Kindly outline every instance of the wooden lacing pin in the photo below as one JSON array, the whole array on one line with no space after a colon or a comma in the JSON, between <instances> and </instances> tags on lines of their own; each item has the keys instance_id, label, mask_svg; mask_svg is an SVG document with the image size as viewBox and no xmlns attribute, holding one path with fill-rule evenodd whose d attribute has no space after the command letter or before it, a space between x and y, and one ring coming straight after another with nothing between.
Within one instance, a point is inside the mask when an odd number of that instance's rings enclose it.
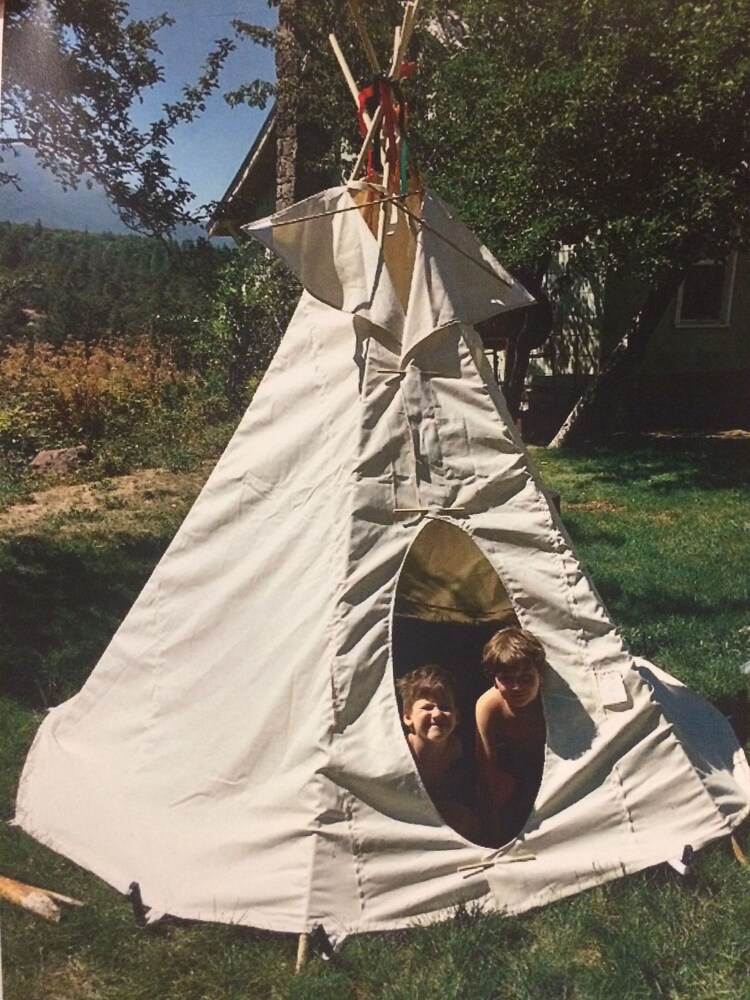
<instances>
[{"instance_id":1,"label":"wooden lacing pin","mask_svg":"<svg viewBox=\"0 0 750 1000\"><path fill-rule=\"evenodd\" d=\"M458 866L457 871L462 873L463 877L467 878L473 875L478 874L490 868L494 867L495 861L488 861L486 862L481 862L465 865Z\"/></svg>"},{"instance_id":2,"label":"wooden lacing pin","mask_svg":"<svg viewBox=\"0 0 750 1000\"><path fill-rule=\"evenodd\" d=\"M526 851L500 855L494 859L460 866L456 870L462 873L464 878L480 873L494 866L501 861L506 863L525 862L536 860L536 855L532 852Z\"/></svg>"},{"instance_id":3,"label":"wooden lacing pin","mask_svg":"<svg viewBox=\"0 0 750 1000\"><path fill-rule=\"evenodd\" d=\"M408 369L388 369L385 368L381 369L376 369L378 373L386 374L403 375L407 374ZM441 377L445 373L437 371L421 369L416 369L420 374L435 377Z\"/></svg>"},{"instance_id":4,"label":"wooden lacing pin","mask_svg":"<svg viewBox=\"0 0 750 1000\"><path fill-rule=\"evenodd\" d=\"M451 513L461 513L466 511L466 507L436 508L413 507L415 508L393 508L393 513L423 513L434 514L438 513L442 514Z\"/></svg>"}]
</instances>

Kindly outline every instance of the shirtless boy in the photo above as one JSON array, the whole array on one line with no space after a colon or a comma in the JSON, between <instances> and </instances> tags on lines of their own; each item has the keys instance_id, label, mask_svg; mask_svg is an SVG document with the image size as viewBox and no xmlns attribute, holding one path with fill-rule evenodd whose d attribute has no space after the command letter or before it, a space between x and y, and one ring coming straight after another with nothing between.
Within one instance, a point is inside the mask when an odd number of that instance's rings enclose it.
<instances>
[{"instance_id":1,"label":"shirtless boy","mask_svg":"<svg viewBox=\"0 0 750 1000\"><path fill-rule=\"evenodd\" d=\"M483 650L482 669L493 686L478 699L476 707L477 740L476 749L479 799L487 841L490 846L499 846L517 836L529 815L541 781L546 734L540 691L545 660L544 648L534 635L518 627L500 629L489 641Z\"/></svg>"},{"instance_id":2,"label":"shirtless boy","mask_svg":"<svg viewBox=\"0 0 750 1000\"><path fill-rule=\"evenodd\" d=\"M411 671L397 681L397 689L402 701L403 721L407 729L407 741L423 784L443 819L465 838L475 840L478 834L478 823L472 812L466 807L452 799L449 783L449 772L461 755L461 744L454 731L458 723L458 711L452 683L448 674L439 666L430 664Z\"/></svg>"}]
</instances>

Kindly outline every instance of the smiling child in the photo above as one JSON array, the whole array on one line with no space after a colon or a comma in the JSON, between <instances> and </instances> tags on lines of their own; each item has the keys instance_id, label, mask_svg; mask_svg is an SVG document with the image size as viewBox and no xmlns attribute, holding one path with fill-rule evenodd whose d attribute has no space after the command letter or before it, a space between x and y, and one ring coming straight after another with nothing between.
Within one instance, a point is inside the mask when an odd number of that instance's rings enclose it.
<instances>
[{"instance_id":1,"label":"smiling child","mask_svg":"<svg viewBox=\"0 0 750 1000\"><path fill-rule=\"evenodd\" d=\"M546 739L546 729L540 692L545 661L545 652L540 642L530 633L517 626L497 631L484 647L481 668L494 685L478 699L476 707L477 740L476 745L479 801L489 846L499 846L517 836L530 814L541 780Z\"/></svg>"},{"instance_id":2,"label":"smiling child","mask_svg":"<svg viewBox=\"0 0 750 1000\"><path fill-rule=\"evenodd\" d=\"M459 718L453 687L448 673L437 665L429 664L413 670L397 681L397 689L402 701L402 717L407 730L407 741L424 786L444 820L465 838L475 840L478 833L478 822L470 810L452 798L449 781L451 769L461 755L461 744L455 733Z\"/></svg>"}]
</instances>

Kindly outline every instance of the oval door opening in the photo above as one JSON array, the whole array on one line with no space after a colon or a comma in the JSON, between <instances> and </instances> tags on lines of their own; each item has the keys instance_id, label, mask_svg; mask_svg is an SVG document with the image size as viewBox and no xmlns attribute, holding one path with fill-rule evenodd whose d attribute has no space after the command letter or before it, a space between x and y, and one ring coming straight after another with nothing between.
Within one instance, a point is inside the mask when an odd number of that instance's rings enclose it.
<instances>
[{"instance_id":1,"label":"oval door opening","mask_svg":"<svg viewBox=\"0 0 750 1000\"><path fill-rule=\"evenodd\" d=\"M445 822L470 841L494 847L515 838L527 821L541 780L541 768L535 762L526 768L517 759L513 764L519 786L502 807L500 821L489 800L484 780L480 794L476 755L477 731L475 716L476 702L493 684L481 671L482 652L487 642L500 629L519 626L508 593L486 557L467 533L447 522L433 519L424 527L411 546L400 575L395 598L392 643L393 664L405 734L424 785ZM439 674L420 675L413 672L432 664L447 674L447 700L454 698L457 718L451 739L435 725L432 736L424 727L428 720L418 711L404 712L404 697L412 697L415 690L427 696L427 710L440 694L446 701L446 692L440 690ZM504 750L498 745L497 767L503 764ZM444 729L451 728L450 718L441 721ZM456 743L460 744L460 755L456 756Z\"/></svg>"}]
</instances>

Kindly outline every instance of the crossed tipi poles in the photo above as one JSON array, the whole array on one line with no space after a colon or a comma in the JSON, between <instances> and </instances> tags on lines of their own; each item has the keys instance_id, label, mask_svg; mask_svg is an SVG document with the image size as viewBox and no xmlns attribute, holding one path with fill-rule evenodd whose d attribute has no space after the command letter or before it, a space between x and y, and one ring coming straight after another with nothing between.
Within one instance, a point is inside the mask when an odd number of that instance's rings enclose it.
<instances>
[{"instance_id":1,"label":"crossed tipi poles","mask_svg":"<svg viewBox=\"0 0 750 1000\"><path fill-rule=\"evenodd\" d=\"M390 206L395 203L410 215L404 204L407 195L421 195L421 183L418 174L409 159L406 132L406 107L400 92L399 81L412 71L412 64L405 64L404 58L415 27L422 0L410 0L405 4L402 23L395 28L392 54L387 70L383 69L362 16L359 0L348 0L348 5L360 37L374 80L372 87L360 90L335 35L331 32L329 40L345 80L357 107L365 132L363 142L348 180L350 184L356 182L369 159L369 165L365 180L370 193L370 203L378 202L381 210L377 216L371 214L372 219L376 219L378 241L382 245L390 220ZM373 169L373 161L382 165L380 177ZM371 112L367 107L367 97L377 104Z\"/></svg>"},{"instance_id":2,"label":"crossed tipi poles","mask_svg":"<svg viewBox=\"0 0 750 1000\"><path fill-rule=\"evenodd\" d=\"M410 0L405 4L402 23L395 28L392 54L387 71L383 70L362 15L359 0L346 0L361 39L366 57L374 77L372 88L360 89L334 33L329 34L330 43L357 108L364 128L364 140L346 183L363 186L367 196L353 207L362 207L365 220L387 254L386 236L391 230L391 209L393 205L408 224L413 238L415 228L431 228L421 216L420 209L424 192L418 170L409 154L406 103L401 95L400 80L414 73L415 64L403 61L413 34L422 0ZM511 284L496 271L470 256L471 264L507 286ZM444 233L433 230L434 235L461 256L467 257L465 250L451 241ZM403 268L408 263L402 252L396 259ZM376 105L370 114L367 107L367 95ZM382 173L375 170L372 163L382 164ZM366 163L367 167L363 180L359 180Z\"/></svg>"}]
</instances>

